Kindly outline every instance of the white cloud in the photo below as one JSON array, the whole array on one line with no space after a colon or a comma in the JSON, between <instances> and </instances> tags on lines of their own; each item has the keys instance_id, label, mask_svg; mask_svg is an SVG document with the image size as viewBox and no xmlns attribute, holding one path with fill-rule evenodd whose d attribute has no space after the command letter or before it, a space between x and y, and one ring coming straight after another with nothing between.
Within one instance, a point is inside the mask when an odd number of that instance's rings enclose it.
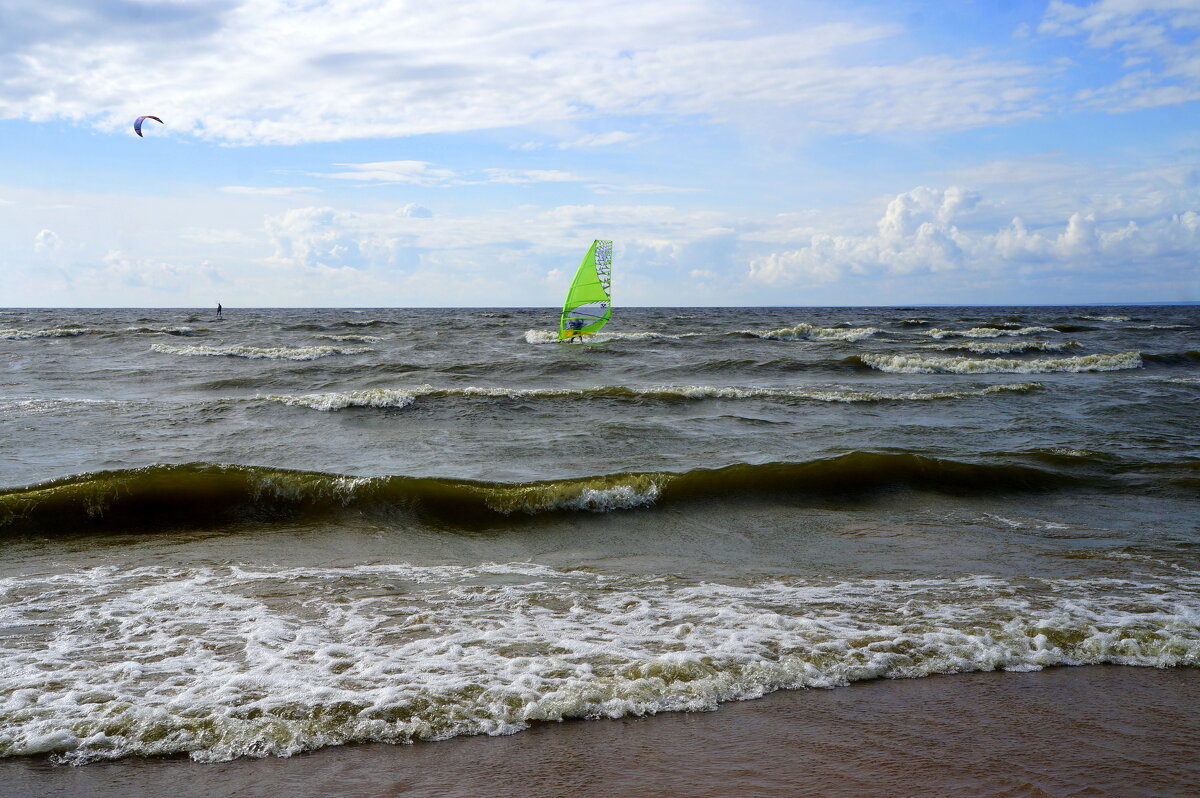
<instances>
[{"instance_id":1,"label":"white cloud","mask_svg":"<svg viewBox=\"0 0 1200 798\"><path fill-rule=\"evenodd\" d=\"M805 208L775 214L747 206L732 210L701 209L638 197L548 207L505 203L465 208L446 196L434 208L392 196L353 197L354 204L281 209L273 196L201 193L164 195L150 203L142 196L12 189L13 204L0 213L0 246L7 254L0 273L12 278L11 304L189 305L218 299L240 305L553 305L592 238L615 239L618 304L776 304L1197 299L1195 257L1200 248L1200 172L1191 163L1121 170L1042 155L1032 161L995 161L956 171L955 179L841 207ZM53 214L35 209L63 201L75 208ZM71 231L53 251L53 231Z\"/></svg>"},{"instance_id":2,"label":"white cloud","mask_svg":"<svg viewBox=\"0 0 1200 798\"><path fill-rule=\"evenodd\" d=\"M313 193L319 190L313 187L275 187L253 186L224 186L219 189L226 193L245 195L287 197L307 193Z\"/></svg>"},{"instance_id":3,"label":"white cloud","mask_svg":"<svg viewBox=\"0 0 1200 798\"><path fill-rule=\"evenodd\" d=\"M608 132L586 135L571 141L562 142L558 145L559 149L574 149L603 147L627 143L635 139L637 135L623 131L616 130Z\"/></svg>"},{"instance_id":4,"label":"white cloud","mask_svg":"<svg viewBox=\"0 0 1200 798\"><path fill-rule=\"evenodd\" d=\"M1193 210L1161 217L1144 224L1131 220L1098 220L1095 212L1074 211L1064 223L1031 231L1019 216L998 230L969 226L973 210L982 203L978 194L955 187L942 190L920 187L896 196L887 206L873 234L847 235L813 234L802 246L768 253L750 260L749 278L769 285L833 282L848 274L871 275L901 275L968 270L975 272L1004 273L1016 269L1065 269L1089 271L1097 276L1116 273L1142 274L1148 263L1162 269L1182 265L1200 249L1200 216Z\"/></svg>"},{"instance_id":5,"label":"white cloud","mask_svg":"<svg viewBox=\"0 0 1200 798\"><path fill-rule=\"evenodd\" d=\"M36 234L33 245L35 253L42 255L51 255L57 252L62 246L61 240L57 234L48 229L43 229Z\"/></svg>"},{"instance_id":6,"label":"white cloud","mask_svg":"<svg viewBox=\"0 0 1200 798\"><path fill-rule=\"evenodd\" d=\"M549 182L579 182L584 179L562 170L530 170L489 168L484 170L488 177L488 182L515 184Z\"/></svg>"},{"instance_id":7,"label":"white cloud","mask_svg":"<svg viewBox=\"0 0 1200 798\"><path fill-rule=\"evenodd\" d=\"M206 261L194 264L169 262L157 258L132 256L120 250L111 250L102 258L101 263L84 269L79 280L82 288L111 295L115 292L130 291L139 299L149 296L189 296L198 291L211 289L226 282L221 270Z\"/></svg>"},{"instance_id":8,"label":"white cloud","mask_svg":"<svg viewBox=\"0 0 1200 798\"><path fill-rule=\"evenodd\" d=\"M1105 50L1112 49L1123 55L1126 74L1108 86L1081 90L1076 97L1086 104L1112 111L1123 111L1184 103L1200 99L1200 5L1193 0L1108 0L1082 5L1052 0L1037 31L1043 34L1066 37L1083 36L1088 47Z\"/></svg>"},{"instance_id":9,"label":"white cloud","mask_svg":"<svg viewBox=\"0 0 1200 798\"><path fill-rule=\"evenodd\" d=\"M587 188L597 194L651 194L674 193L691 193L703 191L702 189L677 187L649 184L638 184L622 185L603 183L588 184Z\"/></svg>"},{"instance_id":10,"label":"white cloud","mask_svg":"<svg viewBox=\"0 0 1200 798\"><path fill-rule=\"evenodd\" d=\"M667 114L740 119L747 105L793 110L804 126L836 132L961 128L1038 114L1041 69L977 56L889 59L884 41L903 32L896 24L804 23L802 13L767 19L769 11L699 0L603 0L499 2L481 0L419 6L399 0L330 0L315 4L285 0L198 0L129 4L28 0L5 17L8 30L0 32L0 117L40 120L63 118L123 131L138 114L153 113L168 123L163 133L185 132L213 140L237 143L291 143L417 135L563 122L617 114L631 116ZM617 130L579 139L571 146L613 145L629 134ZM338 175L347 179L408 181L409 173L390 176ZM866 46L880 54L865 63L850 63Z\"/></svg>"},{"instance_id":11,"label":"white cloud","mask_svg":"<svg viewBox=\"0 0 1200 798\"><path fill-rule=\"evenodd\" d=\"M427 208L416 203L409 203L396 210L396 215L409 218L431 218L433 215L432 211Z\"/></svg>"},{"instance_id":12,"label":"white cloud","mask_svg":"<svg viewBox=\"0 0 1200 798\"><path fill-rule=\"evenodd\" d=\"M267 236L274 247L271 262L320 270L355 269L400 266L400 255L406 237L383 229L384 218L336 210L329 207L310 207L291 210L281 215L269 217L265 222ZM410 214L396 214L394 218L409 218Z\"/></svg>"},{"instance_id":13,"label":"white cloud","mask_svg":"<svg viewBox=\"0 0 1200 798\"><path fill-rule=\"evenodd\" d=\"M447 184L458 176L453 170L436 168L429 162L414 160L357 163L338 163L333 166L344 167L349 171L330 173L309 173L309 176L325 178L366 182L403 183L429 186Z\"/></svg>"}]
</instances>

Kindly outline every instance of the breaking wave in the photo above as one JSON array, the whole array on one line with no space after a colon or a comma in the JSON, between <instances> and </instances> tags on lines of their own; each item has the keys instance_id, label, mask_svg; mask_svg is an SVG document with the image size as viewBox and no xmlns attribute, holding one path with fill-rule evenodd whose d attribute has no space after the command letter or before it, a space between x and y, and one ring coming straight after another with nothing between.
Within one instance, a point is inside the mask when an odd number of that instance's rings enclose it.
<instances>
[{"instance_id":1,"label":"breaking wave","mask_svg":"<svg viewBox=\"0 0 1200 798\"><path fill-rule=\"evenodd\" d=\"M278 359L302 361L313 360L334 355L346 355L359 354L374 351L371 347L320 346L306 347L285 347L219 346L175 346L163 344L152 344L151 349L156 352L188 356L220 356L253 359Z\"/></svg>"},{"instance_id":2,"label":"breaking wave","mask_svg":"<svg viewBox=\"0 0 1200 798\"><path fill-rule=\"evenodd\" d=\"M1054 332L1051 328L1040 326L1034 326L1015 328L1004 328L989 326L983 326L962 330L954 330L935 328L921 332L938 340L949 337L984 338L993 338L1001 336L1015 336L1039 333Z\"/></svg>"},{"instance_id":3,"label":"breaking wave","mask_svg":"<svg viewBox=\"0 0 1200 798\"><path fill-rule=\"evenodd\" d=\"M1140 368L1143 364L1141 354L1135 350L1112 354L1097 354L1064 358L1033 360L991 359L975 359L964 357L934 357L919 355L864 354L856 357L863 363L875 369L890 373L920 373L977 374L1010 373L1034 374L1062 372L1070 373L1111 371Z\"/></svg>"},{"instance_id":4,"label":"breaking wave","mask_svg":"<svg viewBox=\"0 0 1200 798\"><path fill-rule=\"evenodd\" d=\"M1039 383L1019 383L950 391L922 391L896 392L837 389L814 389L693 385L644 387L606 386L572 389L534 389L491 387L436 388L430 385L422 385L409 389L367 389L356 391L298 395L258 395L255 399L325 411L333 411L354 407L405 408L421 398L491 398L552 400L572 397L598 399L672 401L717 399L722 400L754 399L772 401L802 400L837 403L896 402L965 399L1005 393L1026 393L1042 389Z\"/></svg>"},{"instance_id":5,"label":"breaking wave","mask_svg":"<svg viewBox=\"0 0 1200 798\"><path fill-rule=\"evenodd\" d=\"M959 350L987 354L994 354L1017 353L1035 351L1060 351L1070 348L1076 348L1080 346L1079 342L1075 341L1050 342L1042 341L1009 341L987 340L985 341L970 341L958 344L951 344L934 347L946 351L954 351Z\"/></svg>"},{"instance_id":6,"label":"breaking wave","mask_svg":"<svg viewBox=\"0 0 1200 798\"><path fill-rule=\"evenodd\" d=\"M800 323L792 327L764 331L742 330L739 334L771 340L789 341L794 340L842 341L849 342L857 341L877 335L881 331L875 327L857 328L824 328L804 323Z\"/></svg>"},{"instance_id":7,"label":"breaking wave","mask_svg":"<svg viewBox=\"0 0 1200 798\"><path fill-rule=\"evenodd\" d=\"M368 742L403 743L478 734L512 734L537 722L715 709L722 702L757 698L779 689L834 688L862 680L996 670L1027 671L1062 665L1105 664L1163 667L1200 665L1200 609L1193 572L1173 573L1161 567L1134 581L970 576L924 579L757 579L738 584L658 575L618 576L518 563L431 566L396 564L306 567L266 566L104 566L0 580L0 623L25 633L0 637L0 756L47 755L70 765L133 756L188 755L198 761L289 755L327 746Z\"/></svg>"},{"instance_id":8,"label":"breaking wave","mask_svg":"<svg viewBox=\"0 0 1200 798\"><path fill-rule=\"evenodd\" d=\"M55 328L31 330L11 329L0 329L0 339L11 340L25 340L45 338L54 338L75 337L90 334L102 334L104 330L76 327Z\"/></svg>"},{"instance_id":9,"label":"breaking wave","mask_svg":"<svg viewBox=\"0 0 1200 798\"><path fill-rule=\"evenodd\" d=\"M344 320L336 322L336 326L359 328L393 326L397 325L398 322L373 319L367 320Z\"/></svg>"},{"instance_id":10,"label":"breaking wave","mask_svg":"<svg viewBox=\"0 0 1200 798\"><path fill-rule=\"evenodd\" d=\"M142 334L163 334L186 337L202 335L206 330L184 326L170 327L152 327L138 326L136 327L127 327L124 331Z\"/></svg>"},{"instance_id":11,"label":"breaking wave","mask_svg":"<svg viewBox=\"0 0 1200 798\"><path fill-rule=\"evenodd\" d=\"M321 334L314 336L320 339L344 342L371 343L383 341L383 337L365 334L356 334L349 333L345 334Z\"/></svg>"},{"instance_id":12,"label":"breaking wave","mask_svg":"<svg viewBox=\"0 0 1200 798\"><path fill-rule=\"evenodd\" d=\"M588 343L625 340L635 341L650 340L674 340L700 336L704 333L666 333L650 331L640 332L613 332L606 331L585 336ZM524 335L525 341L530 344L546 344L559 342L558 332L553 330L537 329L529 329Z\"/></svg>"}]
</instances>

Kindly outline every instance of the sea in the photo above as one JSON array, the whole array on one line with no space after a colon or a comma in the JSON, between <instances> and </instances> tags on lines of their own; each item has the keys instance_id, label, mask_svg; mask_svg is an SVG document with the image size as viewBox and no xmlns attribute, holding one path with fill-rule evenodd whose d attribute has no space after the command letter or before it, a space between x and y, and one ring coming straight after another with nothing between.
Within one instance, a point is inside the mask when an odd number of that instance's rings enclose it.
<instances>
[{"instance_id":1,"label":"sea","mask_svg":"<svg viewBox=\"0 0 1200 798\"><path fill-rule=\"evenodd\" d=\"M582 343L556 344L556 309L225 309L35 309L0 309L0 756L67 765L174 755L202 762L281 757L360 742L404 743L520 733L549 722L717 710L778 691L833 690L875 679L880 697L901 682L969 672L1027 671L1099 664L1135 669L1190 669L1200 664L1200 306L1085 307L617 308L607 329Z\"/></svg>"}]
</instances>

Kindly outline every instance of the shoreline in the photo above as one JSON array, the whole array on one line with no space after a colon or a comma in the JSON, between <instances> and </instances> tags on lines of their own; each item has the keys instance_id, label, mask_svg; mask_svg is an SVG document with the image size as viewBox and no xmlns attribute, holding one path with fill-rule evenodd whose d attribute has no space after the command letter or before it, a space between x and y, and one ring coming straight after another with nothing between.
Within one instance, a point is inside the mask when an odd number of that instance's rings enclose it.
<instances>
[{"instance_id":1,"label":"shoreline","mask_svg":"<svg viewBox=\"0 0 1200 798\"><path fill-rule=\"evenodd\" d=\"M86 797L170 795L174 798L287 795L374 798L385 796L638 796L815 795L831 796L936 795L1065 795L1083 793L1166 796L1190 794L1200 776L1200 668L1162 669L1104 665L1054 668L1032 673L981 672L907 680L872 680L830 690L780 691L756 700L723 704L717 711L539 724L505 738L480 736L396 746L377 743L331 747L289 758L244 759L203 765L185 758L117 760L78 767L51 765L45 757L0 760L0 795Z\"/></svg>"}]
</instances>

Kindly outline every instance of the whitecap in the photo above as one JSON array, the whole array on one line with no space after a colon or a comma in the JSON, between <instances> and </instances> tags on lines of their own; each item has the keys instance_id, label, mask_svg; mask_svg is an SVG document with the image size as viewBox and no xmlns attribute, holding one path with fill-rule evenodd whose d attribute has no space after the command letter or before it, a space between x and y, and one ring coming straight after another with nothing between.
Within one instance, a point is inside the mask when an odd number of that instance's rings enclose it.
<instances>
[{"instance_id":1,"label":"whitecap","mask_svg":"<svg viewBox=\"0 0 1200 798\"><path fill-rule=\"evenodd\" d=\"M764 331L742 330L739 333L765 339L782 341L801 340L835 341L852 342L861 340L877 335L881 331L875 327L852 328L824 328L804 323L800 323L792 327Z\"/></svg>"},{"instance_id":2,"label":"whitecap","mask_svg":"<svg viewBox=\"0 0 1200 798\"><path fill-rule=\"evenodd\" d=\"M369 347L320 346L306 347L260 347L233 345L229 346L175 346L163 344L152 344L151 349L156 352L188 356L220 356L256 359L313 360L334 355L345 355L360 354L375 351Z\"/></svg>"},{"instance_id":3,"label":"whitecap","mask_svg":"<svg viewBox=\"0 0 1200 798\"><path fill-rule=\"evenodd\" d=\"M888 373L927 373L979 374L1000 373L1027 373L1031 374L1061 372L1074 373L1111 371L1140 368L1142 364L1140 352L1128 351L1111 354L1097 354L1064 358L1031 360L993 359L975 359L964 357L934 357L919 355L866 354L861 356L862 362L871 367Z\"/></svg>"},{"instance_id":4,"label":"whitecap","mask_svg":"<svg viewBox=\"0 0 1200 798\"><path fill-rule=\"evenodd\" d=\"M965 330L955 330L934 328L920 333L938 339L949 337L985 338L993 338L1003 336L1013 336L1028 335L1036 333L1052 333L1056 331L1051 328L1040 326L1031 326L1013 329L1009 329L990 327L978 327Z\"/></svg>"}]
</instances>

